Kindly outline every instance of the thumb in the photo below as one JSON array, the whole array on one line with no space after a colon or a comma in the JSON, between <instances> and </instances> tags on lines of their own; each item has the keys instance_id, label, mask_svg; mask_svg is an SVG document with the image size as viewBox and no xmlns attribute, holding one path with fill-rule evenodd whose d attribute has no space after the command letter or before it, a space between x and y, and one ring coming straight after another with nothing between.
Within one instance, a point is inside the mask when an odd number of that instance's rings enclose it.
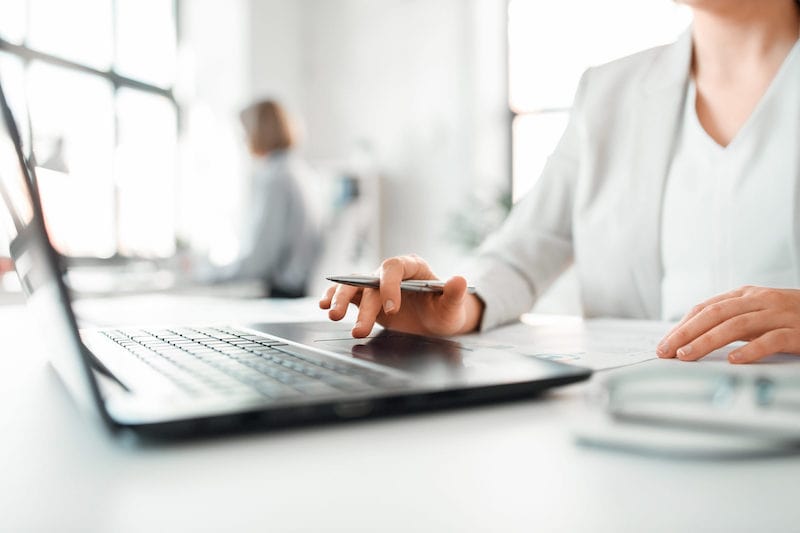
<instances>
[{"instance_id":1,"label":"thumb","mask_svg":"<svg viewBox=\"0 0 800 533\"><path fill-rule=\"evenodd\" d=\"M461 276L454 276L445 283L442 295L438 298L438 305L442 313L450 313L458 311L462 308L467 292L467 281Z\"/></svg>"}]
</instances>

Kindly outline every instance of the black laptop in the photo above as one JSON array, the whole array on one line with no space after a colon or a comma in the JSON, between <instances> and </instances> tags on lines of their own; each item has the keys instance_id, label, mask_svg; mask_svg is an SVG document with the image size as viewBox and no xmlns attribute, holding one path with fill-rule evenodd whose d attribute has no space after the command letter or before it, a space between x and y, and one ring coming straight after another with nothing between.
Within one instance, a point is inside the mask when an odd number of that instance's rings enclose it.
<instances>
[{"instance_id":1,"label":"black laptop","mask_svg":"<svg viewBox=\"0 0 800 533\"><path fill-rule=\"evenodd\" d=\"M63 264L47 237L40 206L34 193L32 169L25 163L16 126L0 86L0 191L5 209L0 210L0 217L8 232L11 255L29 305L40 320L41 333L48 342L51 363L75 399L114 430L128 429L144 435L164 436L255 427L274 427L303 423L382 415L534 396L547 388L588 379L590 370L495 350L470 348L452 340L415 336L381 329L369 339L351 339L349 328L333 323L245 324L222 326L131 328L78 330L64 278Z\"/></svg>"}]
</instances>

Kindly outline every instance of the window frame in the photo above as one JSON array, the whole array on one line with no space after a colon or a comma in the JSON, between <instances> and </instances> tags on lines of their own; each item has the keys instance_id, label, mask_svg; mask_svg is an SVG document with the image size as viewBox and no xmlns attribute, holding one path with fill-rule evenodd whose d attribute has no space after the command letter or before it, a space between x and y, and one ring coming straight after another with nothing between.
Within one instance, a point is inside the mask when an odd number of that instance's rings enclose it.
<instances>
[{"instance_id":1,"label":"window frame","mask_svg":"<svg viewBox=\"0 0 800 533\"><path fill-rule=\"evenodd\" d=\"M74 72L78 72L106 80L111 84L115 99L119 89L125 88L163 97L174 107L176 120L177 133L178 137L183 128L181 107L175 95L175 82L164 87L138 79L120 74L115 68L116 58L113 57L108 69L100 69L32 48L28 43L30 28L30 17L26 19L25 36L20 44L13 43L0 36L0 50L21 59L26 74L32 63L39 62ZM70 262L93 264L98 263L119 262L123 263L130 259L137 259L137 257L120 254L120 188L113 174L109 178L112 184L114 199L113 214L115 253L109 258L68 256ZM175 38L176 50L181 40L181 27L180 22L181 0L171 0L175 30ZM111 0L112 46L116 45L118 32L116 20L118 0ZM119 129L118 109L114 109L114 147L119 145ZM33 135L32 128L28 128L29 138L27 139L30 153L26 154L30 161L35 161L33 150ZM173 238L177 243L178 235L173 233ZM175 183L179 179L176 172ZM26 7L30 11L30 3Z\"/></svg>"}]
</instances>

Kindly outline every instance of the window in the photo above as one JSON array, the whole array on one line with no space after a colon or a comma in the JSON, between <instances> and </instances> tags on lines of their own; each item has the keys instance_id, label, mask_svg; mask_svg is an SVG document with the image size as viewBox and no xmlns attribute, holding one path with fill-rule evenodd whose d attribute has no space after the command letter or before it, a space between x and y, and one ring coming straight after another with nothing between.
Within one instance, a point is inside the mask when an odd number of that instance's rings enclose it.
<instances>
[{"instance_id":1,"label":"window","mask_svg":"<svg viewBox=\"0 0 800 533\"><path fill-rule=\"evenodd\" d=\"M512 195L516 201L532 187L561 136L567 123L571 102L581 74L589 66L600 64L644 49L673 41L690 23L690 12L670 0L560 0L556 2L541 0L510 0L508 10L509 103L512 115Z\"/></svg>"},{"instance_id":2,"label":"window","mask_svg":"<svg viewBox=\"0 0 800 533\"><path fill-rule=\"evenodd\" d=\"M33 152L43 206L53 242L59 251L69 256L108 257L114 256L163 257L173 254L176 240L176 209L178 109L173 92L177 58L176 0L3 0L3 13L0 19L0 77L22 132L27 151Z\"/></svg>"}]
</instances>

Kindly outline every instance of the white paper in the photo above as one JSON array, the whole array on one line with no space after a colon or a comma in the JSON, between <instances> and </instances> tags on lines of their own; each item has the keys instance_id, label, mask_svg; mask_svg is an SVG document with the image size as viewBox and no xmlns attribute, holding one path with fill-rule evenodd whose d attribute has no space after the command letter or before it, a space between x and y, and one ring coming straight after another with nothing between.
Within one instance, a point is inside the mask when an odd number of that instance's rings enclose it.
<instances>
[{"instance_id":1,"label":"white paper","mask_svg":"<svg viewBox=\"0 0 800 533\"><path fill-rule=\"evenodd\" d=\"M458 338L466 345L489 347L508 350L525 355L601 370L627 366L658 358L655 349L659 342L674 324L666 322L611 319L588 319L551 315L524 315L521 322L500 328L480 335L471 335Z\"/></svg>"}]
</instances>

